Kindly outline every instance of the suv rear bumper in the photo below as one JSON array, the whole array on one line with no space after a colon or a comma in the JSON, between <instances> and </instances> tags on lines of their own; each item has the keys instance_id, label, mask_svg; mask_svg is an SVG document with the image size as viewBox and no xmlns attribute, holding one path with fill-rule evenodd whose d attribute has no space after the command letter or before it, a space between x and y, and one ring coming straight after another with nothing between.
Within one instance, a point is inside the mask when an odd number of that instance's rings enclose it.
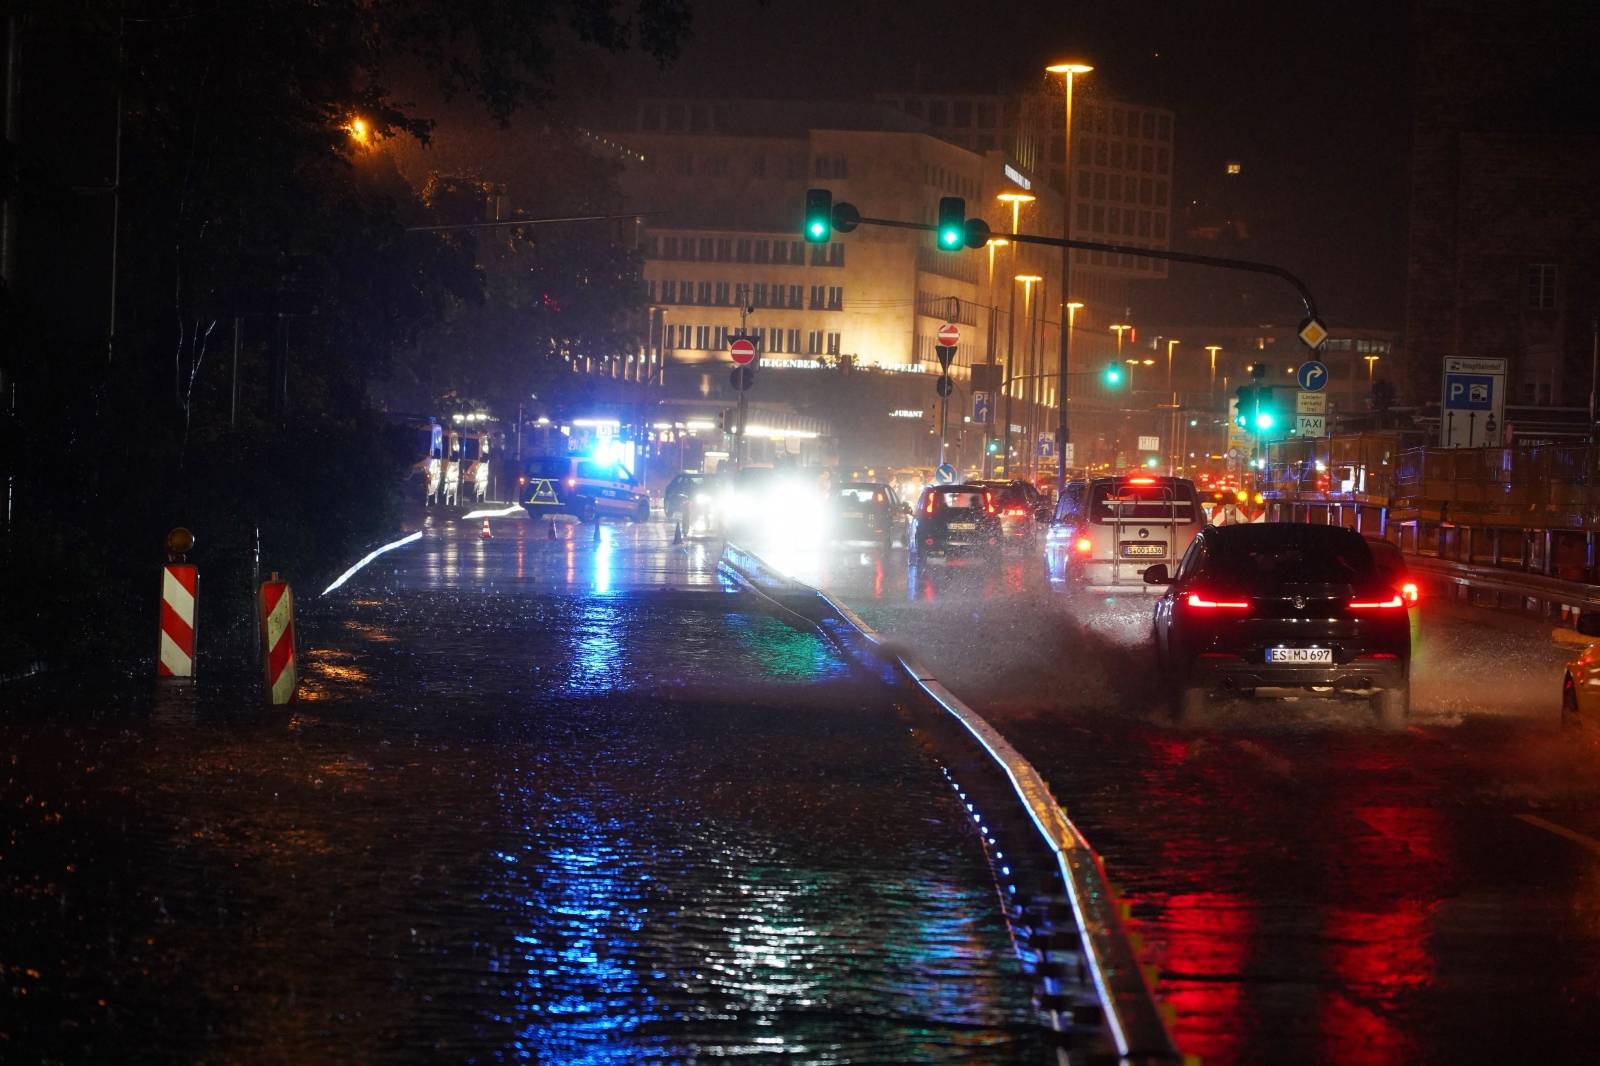
<instances>
[{"instance_id":1,"label":"suv rear bumper","mask_svg":"<svg viewBox=\"0 0 1600 1066\"><path fill-rule=\"evenodd\" d=\"M1290 688L1330 687L1340 691L1362 691L1403 687L1407 682L1408 664L1399 658L1361 659L1327 665L1287 664L1270 664L1233 657L1200 657L1191 662L1187 679L1189 684L1236 690L1285 687Z\"/></svg>"}]
</instances>

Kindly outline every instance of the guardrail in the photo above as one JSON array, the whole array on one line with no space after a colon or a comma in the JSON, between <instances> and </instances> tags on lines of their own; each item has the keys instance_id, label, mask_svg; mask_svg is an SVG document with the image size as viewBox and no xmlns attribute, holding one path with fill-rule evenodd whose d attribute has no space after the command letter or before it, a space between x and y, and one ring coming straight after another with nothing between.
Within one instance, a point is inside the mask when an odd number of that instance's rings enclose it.
<instances>
[{"instance_id":1,"label":"guardrail","mask_svg":"<svg viewBox=\"0 0 1600 1066\"><path fill-rule=\"evenodd\" d=\"M733 544L724 545L722 563L732 576L791 615L806 621L848 653L893 670L942 710L968 744L974 746L990 774L1003 780L1006 794L1022 808L1036 848L1048 859L1056 892L1062 892L1076 927L1080 975L1093 989L1103 1025L1121 1063L1163 1066L1184 1061L1164 1023L1100 859L1057 801L1039 772L995 728L943 686L932 673L907 654L886 646L881 637L846 607L820 591L774 571L760 557ZM1054 938L1045 928L1023 927L1021 941L1043 946L1023 959L1045 986L1039 1002L1066 1044L1089 1020L1053 985L1071 973L1049 957ZM1016 932L1020 921L1037 923L1053 897L1036 895L1018 902L1008 916ZM1007 880L1015 882L1014 861L999 852ZM993 853L995 843L986 827L982 832ZM1015 899L1016 883L1008 886Z\"/></svg>"}]
</instances>

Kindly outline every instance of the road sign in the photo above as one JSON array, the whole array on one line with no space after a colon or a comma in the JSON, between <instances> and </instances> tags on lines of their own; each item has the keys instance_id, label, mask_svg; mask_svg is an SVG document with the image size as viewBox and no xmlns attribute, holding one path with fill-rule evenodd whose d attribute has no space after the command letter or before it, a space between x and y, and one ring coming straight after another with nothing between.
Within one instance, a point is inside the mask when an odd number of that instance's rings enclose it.
<instances>
[{"instance_id":1,"label":"road sign","mask_svg":"<svg viewBox=\"0 0 1600 1066\"><path fill-rule=\"evenodd\" d=\"M1322 415L1297 414L1295 422L1295 434L1301 436L1321 437L1326 435L1326 417Z\"/></svg>"},{"instance_id":2,"label":"road sign","mask_svg":"<svg viewBox=\"0 0 1600 1066\"><path fill-rule=\"evenodd\" d=\"M957 324L946 322L939 329L937 333L937 345L954 348L959 343L960 331Z\"/></svg>"},{"instance_id":3,"label":"road sign","mask_svg":"<svg viewBox=\"0 0 1600 1066\"><path fill-rule=\"evenodd\" d=\"M947 345L938 345L936 348L936 354L941 366L942 370L947 371L956 353L956 347Z\"/></svg>"},{"instance_id":4,"label":"road sign","mask_svg":"<svg viewBox=\"0 0 1600 1066\"><path fill-rule=\"evenodd\" d=\"M1069 442L1063 446L1064 457L1064 461L1067 466L1074 466L1075 458L1075 444Z\"/></svg>"},{"instance_id":5,"label":"road sign","mask_svg":"<svg viewBox=\"0 0 1600 1066\"><path fill-rule=\"evenodd\" d=\"M936 384L936 390L939 396L944 397L950 396L953 391L953 380L947 375L941 375Z\"/></svg>"},{"instance_id":6,"label":"road sign","mask_svg":"<svg viewBox=\"0 0 1600 1066\"><path fill-rule=\"evenodd\" d=\"M732 342L729 349L730 355L734 363L740 366L748 365L756 359L756 347L749 339L739 338Z\"/></svg>"},{"instance_id":7,"label":"road sign","mask_svg":"<svg viewBox=\"0 0 1600 1066\"><path fill-rule=\"evenodd\" d=\"M936 483L943 484L953 484L956 479L956 472L953 466L947 463L936 467L935 476Z\"/></svg>"},{"instance_id":8,"label":"road sign","mask_svg":"<svg viewBox=\"0 0 1600 1066\"><path fill-rule=\"evenodd\" d=\"M1500 443L1499 435L1504 424L1504 400L1507 360L1500 358L1475 358L1453 357L1444 359L1441 405L1441 444L1446 447L1494 446Z\"/></svg>"},{"instance_id":9,"label":"road sign","mask_svg":"<svg viewBox=\"0 0 1600 1066\"><path fill-rule=\"evenodd\" d=\"M989 424L992 420L991 398L988 391L974 391L972 399L972 422L976 424Z\"/></svg>"},{"instance_id":10,"label":"road sign","mask_svg":"<svg viewBox=\"0 0 1600 1066\"><path fill-rule=\"evenodd\" d=\"M1296 394L1296 413L1303 415L1325 415L1327 408L1327 394L1323 392L1311 392L1301 391Z\"/></svg>"},{"instance_id":11,"label":"road sign","mask_svg":"<svg viewBox=\"0 0 1600 1066\"><path fill-rule=\"evenodd\" d=\"M730 371L730 384L734 389L742 392L749 389L753 383L754 374L750 366L739 366Z\"/></svg>"},{"instance_id":12,"label":"road sign","mask_svg":"<svg viewBox=\"0 0 1600 1066\"><path fill-rule=\"evenodd\" d=\"M1325 341L1329 334L1327 330L1319 320L1313 316L1307 318L1301 323L1298 333L1301 340L1310 348L1315 350Z\"/></svg>"},{"instance_id":13,"label":"road sign","mask_svg":"<svg viewBox=\"0 0 1600 1066\"><path fill-rule=\"evenodd\" d=\"M1055 443L1052 437L1045 435L1041 435L1037 442L1038 458L1048 458L1053 457Z\"/></svg>"},{"instance_id":14,"label":"road sign","mask_svg":"<svg viewBox=\"0 0 1600 1066\"><path fill-rule=\"evenodd\" d=\"M1326 387L1329 376L1327 365L1317 360L1309 360L1300 365L1297 371L1297 380L1301 389L1311 392L1319 392Z\"/></svg>"},{"instance_id":15,"label":"road sign","mask_svg":"<svg viewBox=\"0 0 1600 1066\"><path fill-rule=\"evenodd\" d=\"M1138 437L1138 451L1160 451L1160 440L1158 436L1150 436L1142 435Z\"/></svg>"}]
</instances>

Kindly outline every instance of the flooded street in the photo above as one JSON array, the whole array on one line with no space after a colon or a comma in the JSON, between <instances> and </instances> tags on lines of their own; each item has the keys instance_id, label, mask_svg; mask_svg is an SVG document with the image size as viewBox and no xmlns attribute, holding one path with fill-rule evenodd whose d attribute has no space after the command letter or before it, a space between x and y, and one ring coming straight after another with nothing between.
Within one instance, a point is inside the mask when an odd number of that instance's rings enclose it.
<instances>
[{"instance_id":1,"label":"flooded street","mask_svg":"<svg viewBox=\"0 0 1600 1066\"><path fill-rule=\"evenodd\" d=\"M302 701L278 713L233 684L167 691L150 705L87 705L35 687L9 707L2 725L0 964L7 990L0 1013L0 1059L7 1061L408 1061L625 1063L776 1055L805 1062L1042 1062L1046 1049L979 841L937 767L909 743L907 725L877 677L861 675L816 635L784 625L721 585L705 546L674 547L661 525L608 527L599 547L579 527L503 519L490 542L451 522L375 563L330 597L301 596Z\"/></svg>"},{"instance_id":2,"label":"flooded street","mask_svg":"<svg viewBox=\"0 0 1600 1066\"><path fill-rule=\"evenodd\" d=\"M1548 625L1424 599L1415 626L1413 724L1400 734L1383 732L1364 703L1293 700L1214 703L1195 727L1169 724L1148 643L1151 598L1092 599L1070 604L1047 589L1034 559L1014 553L1000 567L936 565L908 571L903 553L849 548L788 555L790 572L831 592L992 722L1037 766L1126 893L1182 1049L1211 1063L1591 1062L1600 1040L1600 741L1595 728L1562 728L1559 710L1562 665L1577 652L1552 642Z\"/></svg>"}]
</instances>

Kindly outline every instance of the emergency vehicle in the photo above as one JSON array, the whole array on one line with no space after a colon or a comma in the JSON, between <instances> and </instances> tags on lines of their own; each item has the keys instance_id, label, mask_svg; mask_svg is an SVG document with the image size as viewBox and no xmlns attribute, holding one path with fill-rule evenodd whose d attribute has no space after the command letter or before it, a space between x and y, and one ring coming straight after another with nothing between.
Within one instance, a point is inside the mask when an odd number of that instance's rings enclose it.
<instances>
[{"instance_id":1,"label":"emergency vehicle","mask_svg":"<svg viewBox=\"0 0 1600 1066\"><path fill-rule=\"evenodd\" d=\"M606 517L645 521L651 516L649 495L621 463L588 457L537 457L526 462L521 480L519 501L530 516L569 514L586 523Z\"/></svg>"}]
</instances>

